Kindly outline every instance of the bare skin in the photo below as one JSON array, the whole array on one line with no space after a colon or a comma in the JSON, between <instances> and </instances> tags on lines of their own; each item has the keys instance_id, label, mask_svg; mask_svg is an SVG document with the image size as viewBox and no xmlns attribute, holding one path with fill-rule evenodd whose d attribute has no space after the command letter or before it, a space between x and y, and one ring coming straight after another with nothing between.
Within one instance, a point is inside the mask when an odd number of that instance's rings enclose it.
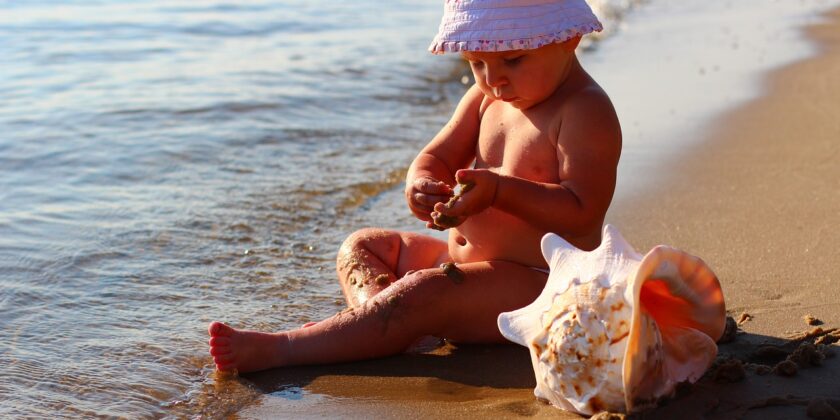
<instances>
[{"instance_id":1,"label":"bare skin","mask_svg":"<svg viewBox=\"0 0 840 420\"><path fill-rule=\"evenodd\" d=\"M267 333L234 329L220 322L212 322L209 327L211 352L218 370L246 372L281 366L342 362L388 356L402 352L418 339L427 336L445 337L460 342L483 343L504 341L495 325L498 313L523 307L533 301L542 289L546 279L546 274L513 263L497 261L461 264L457 267L466 274L459 284L439 268L419 270L404 277L362 303L308 327L276 333ZM485 294L486 289L509 292Z\"/></svg>"},{"instance_id":2,"label":"bare skin","mask_svg":"<svg viewBox=\"0 0 840 420\"><path fill-rule=\"evenodd\" d=\"M495 324L498 314L528 305L540 294L548 275L533 268L546 268L538 244L546 232L556 232L580 248L593 250L600 242L600 229L615 187L616 169L621 147L621 135L615 112L607 96L581 67L574 53L577 40L536 49L489 53L465 52L477 83L465 94L450 121L419 154L408 171L405 194L411 211L430 228L444 215L452 226L447 243L426 235L378 229L363 229L352 234L339 249L336 271L349 308L325 320L293 330L274 333L237 330L216 321L209 326L211 353L219 370L244 372L288 365L341 362L399 354L420 338L431 335L462 342L484 343L504 341ZM444 205L453 194L456 182L476 184L450 206Z\"/></svg>"}]
</instances>

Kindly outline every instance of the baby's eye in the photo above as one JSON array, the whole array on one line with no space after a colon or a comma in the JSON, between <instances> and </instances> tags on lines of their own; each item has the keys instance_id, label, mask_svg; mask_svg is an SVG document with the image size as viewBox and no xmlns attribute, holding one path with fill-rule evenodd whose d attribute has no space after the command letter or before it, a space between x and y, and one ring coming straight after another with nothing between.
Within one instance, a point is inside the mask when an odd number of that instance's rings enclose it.
<instances>
[{"instance_id":1,"label":"baby's eye","mask_svg":"<svg viewBox=\"0 0 840 420\"><path fill-rule=\"evenodd\" d=\"M512 66L520 63L525 55L521 55L516 57L504 58L503 60L506 65Z\"/></svg>"}]
</instances>

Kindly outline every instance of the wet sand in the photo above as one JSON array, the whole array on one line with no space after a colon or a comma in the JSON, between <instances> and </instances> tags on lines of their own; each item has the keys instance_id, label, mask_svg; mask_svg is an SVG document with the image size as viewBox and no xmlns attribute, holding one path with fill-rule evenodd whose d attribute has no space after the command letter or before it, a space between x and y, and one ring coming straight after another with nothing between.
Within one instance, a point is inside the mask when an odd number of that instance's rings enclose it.
<instances>
[{"instance_id":1,"label":"wet sand","mask_svg":"<svg viewBox=\"0 0 840 420\"><path fill-rule=\"evenodd\" d=\"M822 360L819 366L799 367L794 377L757 373L756 364L775 365L804 340L794 334L814 328L802 318L808 314L822 321L824 330L840 326L840 199L840 39L840 10L827 14L827 22L807 28L807 35L819 45L819 54L773 72L765 77L763 95L707 125L695 147L654 169L662 174L639 195L619 199L608 214L608 222L617 225L636 249L645 250L660 242L678 247L703 258L720 277L730 314L737 319L747 313L733 342L720 345L721 355L750 363L743 373L717 380L710 374L681 396L644 416L652 418L686 417L695 418L807 418L806 413L840 411L840 347L833 345L835 357ZM265 395L259 403L239 413L239 417L334 417L418 418L437 417L526 417L581 418L535 401L532 392L534 382L527 351L515 345L451 347L361 363L273 370L245 376ZM780 353L761 359L761 347L774 345Z\"/></svg>"}]
</instances>

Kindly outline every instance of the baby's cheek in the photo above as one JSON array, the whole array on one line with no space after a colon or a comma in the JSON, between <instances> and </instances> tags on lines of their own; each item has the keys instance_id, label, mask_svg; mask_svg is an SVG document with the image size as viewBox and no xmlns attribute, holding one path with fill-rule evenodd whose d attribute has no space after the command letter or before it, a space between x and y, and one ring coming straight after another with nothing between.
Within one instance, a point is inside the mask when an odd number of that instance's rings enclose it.
<instances>
[{"instance_id":1,"label":"baby's cheek","mask_svg":"<svg viewBox=\"0 0 840 420\"><path fill-rule=\"evenodd\" d=\"M517 86L517 90L520 97L531 98L539 96L543 94L546 89L542 86L544 82L534 79L525 79Z\"/></svg>"}]
</instances>

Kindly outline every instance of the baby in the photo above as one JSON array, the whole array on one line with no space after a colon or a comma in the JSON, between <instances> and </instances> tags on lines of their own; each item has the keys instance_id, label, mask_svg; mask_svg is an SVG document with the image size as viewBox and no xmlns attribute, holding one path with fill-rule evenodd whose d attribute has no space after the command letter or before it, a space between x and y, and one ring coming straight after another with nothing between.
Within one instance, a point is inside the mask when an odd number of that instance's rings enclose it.
<instances>
[{"instance_id":1,"label":"baby","mask_svg":"<svg viewBox=\"0 0 840 420\"><path fill-rule=\"evenodd\" d=\"M459 342L488 343L504 341L496 325L498 314L528 305L539 295L547 279L546 265L540 250L540 238L553 231L581 249L598 247L603 220L613 195L621 146L620 126L609 98L579 63L575 51L582 35L602 28L584 0L447 0L439 32L430 48L433 53L458 52L469 62L476 82L463 96L450 121L420 152L408 170L405 194L411 212L430 228L450 229L447 243L427 235L371 228L354 232L338 251L337 272L349 308L327 319L294 330L272 333L238 330L217 321L209 324L210 350L218 370L246 372L288 365L329 363L381 357L401 353L422 337L435 336ZM455 194L456 184L470 185Z\"/></svg>"}]
</instances>

